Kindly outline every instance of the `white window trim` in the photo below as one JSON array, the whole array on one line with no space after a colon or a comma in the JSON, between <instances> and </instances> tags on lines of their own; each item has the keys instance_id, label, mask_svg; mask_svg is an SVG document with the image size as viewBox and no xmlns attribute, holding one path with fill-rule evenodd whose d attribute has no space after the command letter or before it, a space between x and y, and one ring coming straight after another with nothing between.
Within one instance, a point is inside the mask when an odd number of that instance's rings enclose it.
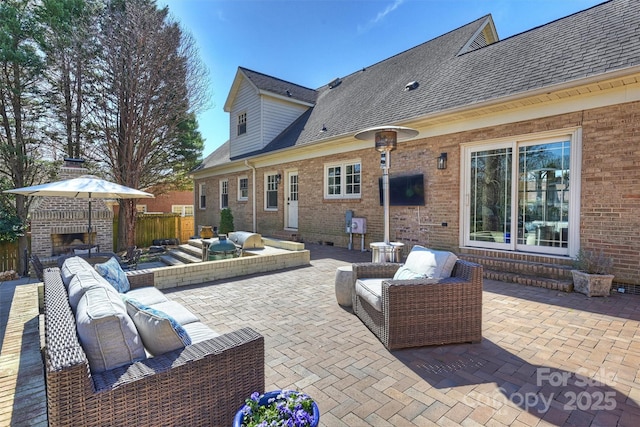
<instances>
[{"instance_id":1,"label":"white window trim","mask_svg":"<svg viewBox=\"0 0 640 427\"><path fill-rule=\"evenodd\" d=\"M236 136L239 137L248 133L247 125L248 125L247 115L247 111L240 111L236 116ZM241 133L239 132L241 124L244 124L244 132ZM241 123L240 118L244 116L244 121L245 122Z\"/></svg>"},{"instance_id":2,"label":"white window trim","mask_svg":"<svg viewBox=\"0 0 640 427\"><path fill-rule=\"evenodd\" d=\"M177 213L184 217L187 216L193 216L193 205L177 205L175 204L171 206L172 213ZM191 213L187 213L187 209L191 211ZM179 212L175 211L179 210Z\"/></svg>"},{"instance_id":3,"label":"white window trim","mask_svg":"<svg viewBox=\"0 0 640 427\"><path fill-rule=\"evenodd\" d=\"M273 212L277 212L279 208L279 204L275 208L271 207L267 207L268 198L267 194L268 190L268 177L272 176L276 176L278 173L277 171L271 171L264 174L264 210L267 211ZM276 195L278 192L278 187L276 184Z\"/></svg>"},{"instance_id":4,"label":"white window trim","mask_svg":"<svg viewBox=\"0 0 640 427\"><path fill-rule=\"evenodd\" d=\"M325 163L324 168L323 191L325 199L360 199L362 196L362 179L363 167L361 159L355 159L339 162ZM356 194L346 194L346 181L344 173L346 173L346 166L352 165L359 164L360 166L360 193ZM341 177L341 194L337 195L328 193L329 178L328 169L332 167L337 167L339 165L344 172Z\"/></svg>"},{"instance_id":5,"label":"white window trim","mask_svg":"<svg viewBox=\"0 0 640 427\"><path fill-rule=\"evenodd\" d=\"M545 251L549 254L576 256L579 249L580 239L580 210L582 151L582 128L577 127L515 136L483 141L477 141L461 145L463 156L463 164L460 170L460 217L459 240L462 246L470 247L477 246L477 242L468 241L468 207L470 195L468 185L469 173L471 165L470 160L470 153L480 148L487 150L509 146L513 147L514 163L516 167L512 170L513 176L513 182L517 182L517 146L530 143L545 143L565 137L569 137L571 143L570 166L572 178L570 196L569 222L572 226L568 237L567 254L561 249L545 247ZM497 249L514 250L517 239L511 239L511 244L496 244ZM512 200L517 200L517 184L512 187ZM517 222L517 213L513 213L512 224ZM481 247L488 247L484 243Z\"/></svg>"},{"instance_id":6,"label":"white window trim","mask_svg":"<svg viewBox=\"0 0 640 427\"><path fill-rule=\"evenodd\" d=\"M205 184L201 182L198 186L198 207L201 211L206 209L206 203ZM202 197L204 196L205 203L203 207L202 203Z\"/></svg>"},{"instance_id":7,"label":"white window trim","mask_svg":"<svg viewBox=\"0 0 640 427\"><path fill-rule=\"evenodd\" d=\"M221 210L229 207L229 180L227 179L223 179L219 181L219 205ZM223 195L226 195L227 200L227 204L225 207L223 204ZM222 191L226 188L226 192Z\"/></svg>"},{"instance_id":8,"label":"white window trim","mask_svg":"<svg viewBox=\"0 0 640 427\"><path fill-rule=\"evenodd\" d=\"M237 196L237 200L240 201L248 201L249 189L249 180L247 176L239 176L237 180L237 189L238 187ZM242 196L240 183L244 178L247 182L247 196Z\"/></svg>"}]
</instances>

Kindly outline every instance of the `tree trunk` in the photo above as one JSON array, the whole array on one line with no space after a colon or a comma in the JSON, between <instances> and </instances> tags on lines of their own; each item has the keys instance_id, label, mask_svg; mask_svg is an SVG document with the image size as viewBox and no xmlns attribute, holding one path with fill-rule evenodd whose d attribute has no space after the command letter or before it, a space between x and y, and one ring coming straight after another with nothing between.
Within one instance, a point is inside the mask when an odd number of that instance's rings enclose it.
<instances>
[{"instance_id":1,"label":"tree trunk","mask_svg":"<svg viewBox=\"0 0 640 427\"><path fill-rule=\"evenodd\" d=\"M118 230L117 249L118 252L126 250L127 247L135 245L136 210L136 199L121 199L119 203Z\"/></svg>"}]
</instances>

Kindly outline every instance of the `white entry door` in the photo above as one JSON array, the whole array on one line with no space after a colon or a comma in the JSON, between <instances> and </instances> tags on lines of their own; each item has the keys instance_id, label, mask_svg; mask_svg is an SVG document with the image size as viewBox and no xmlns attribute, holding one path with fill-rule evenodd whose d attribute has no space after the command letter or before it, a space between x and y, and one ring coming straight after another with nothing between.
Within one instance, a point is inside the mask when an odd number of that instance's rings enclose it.
<instances>
[{"instance_id":1,"label":"white entry door","mask_svg":"<svg viewBox=\"0 0 640 427\"><path fill-rule=\"evenodd\" d=\"M286 196L287 198L286 213L285 228L290 229L298 229L298 175L297 171L287 172L287 192Z\"/></svg>"}]
</instances>

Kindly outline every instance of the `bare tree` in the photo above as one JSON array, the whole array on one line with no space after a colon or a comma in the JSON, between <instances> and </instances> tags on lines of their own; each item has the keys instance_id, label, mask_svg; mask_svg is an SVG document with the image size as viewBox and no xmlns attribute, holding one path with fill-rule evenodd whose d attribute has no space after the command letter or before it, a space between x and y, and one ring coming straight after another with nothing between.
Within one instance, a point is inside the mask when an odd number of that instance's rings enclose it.
<instances>
[{"instance_id":1,"label":"bare tree","mask_svg":"<svg viewBox=\"0 0 640 427\"><path fill-rule=\"evenodd\" d=\"M181 149L180 124L193 118L190 114L204 106L208 93L206 73L198 58L193 39L185 35L177 24L169 20L167 8L158 10L153 0L114 0L107 5L99 40L102 50L102 59L98 72L100 77L96 103L99 107L93 118L103 140L100 149L107 171L116 182L134 188L145 188L169 182L185 167L185 151ZM119 250L135 243L135 200L120 200L118 235ZM190 155L200 155L201 152L186 152Z\"/></svg>"}]
</instances>

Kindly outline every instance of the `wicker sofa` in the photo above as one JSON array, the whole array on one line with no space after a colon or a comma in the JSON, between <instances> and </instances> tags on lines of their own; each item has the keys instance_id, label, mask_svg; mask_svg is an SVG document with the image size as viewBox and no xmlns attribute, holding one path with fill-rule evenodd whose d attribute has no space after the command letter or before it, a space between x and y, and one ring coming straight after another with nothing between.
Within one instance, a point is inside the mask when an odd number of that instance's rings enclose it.
<instances>
[{"instance_id":1,"label":"wicker sofa","mask_svg":"<svg viewBox=\"0 0 640 427\"><path fill-rule=\"evenodd\" d=\"M481 265L456 259L450 277L442 278L427 278L396 280L392 279L402 264L396 263L359 263L352 266L356 289L353 293L353 311L389 350L434 345L469 342L480 342L482 338L482 296L483 270ZM366 295L357 282L365 279L381 279L381 285L372 292L379 303L371 303L371 297Z\"/></svg>"},{"instance_id":2,"label":"wicker sofa","mask_svg":"<svg viewBox=\"0 0 640 427\"><path fill-rule=\"evenodd\" d=\"M49 426L122 426L126 425L147 426L199 425L216 426L231 425L234 414L253 391L263 392L265 384L264 361L264 338L252 329L245 328L198 342L179 349L100 372L94 372L79 338L75 316L70 304L67 288L63 282L59 268L44 269L44 356ZM153 285L153 272L141 270L127 273L131 290Z\"/></svg>"}]
</instances>

